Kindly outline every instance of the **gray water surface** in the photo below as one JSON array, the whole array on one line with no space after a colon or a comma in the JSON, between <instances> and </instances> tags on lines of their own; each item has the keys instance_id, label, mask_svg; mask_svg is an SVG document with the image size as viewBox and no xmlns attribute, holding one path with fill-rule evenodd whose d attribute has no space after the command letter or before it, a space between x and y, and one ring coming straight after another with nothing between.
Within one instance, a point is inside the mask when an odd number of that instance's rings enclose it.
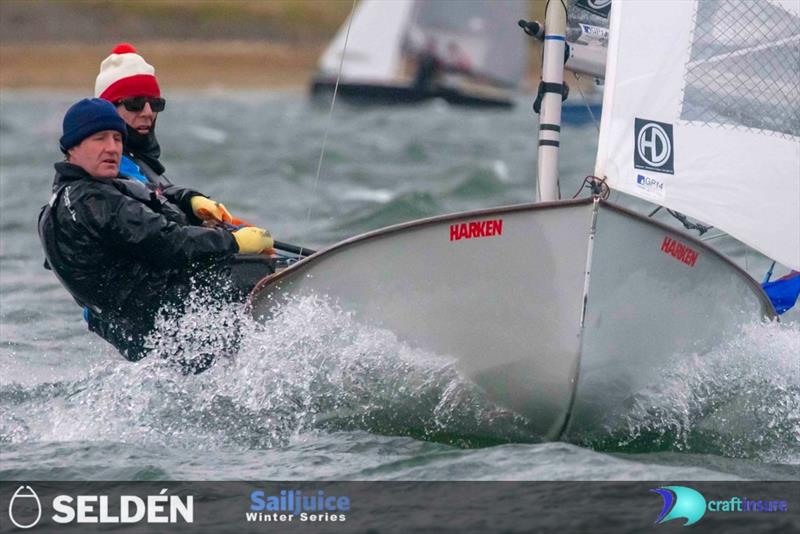
<instances>
[{"instance_id":1,"label":"gray water surface","mask_svg":"<svg viewBox=\"0 0 800 534\"><path fill-rule=\"evenodd\" d=\"M388 332L367 328L324 300L295 301L267 325L251 323L240 308L225 311L242 316L246 335L240 355L198 376L182 376L153 357L137 365L126 362L107 344L87 331L78 308L52 274L45 270L35 227L39 207L48 200L63 112L82 95L3 91L0 102L0 479L358 479L483 480L608 479L675 480L711 479L800 480L800 327L795 323L752 325L707 355L698 355L692 368L677 370L637 398L628 417L628 431L588 443L534 443L528 421L490 402L443 357L406 346ZM186 93L171 95L157 126L169 177L223 202L234 215L269 228L278 239L316 248L385 225L442 213L532 201L535 189L536 121L525 100L512 112L465 111L435 102L421 107L359 109L340 106L335 110L319 181L316 172L329 109L310 105L301 94L243 92L230 94ZM593 168L596 132L592 124L563 130L562 193L570 197ZM188 334L217 326L220 317L197 303L180 326ZM721 239L718 245L756 276L763 276L765 261ZM729 432L719 435L720 419Z\"/></svg>"}]
</instances>

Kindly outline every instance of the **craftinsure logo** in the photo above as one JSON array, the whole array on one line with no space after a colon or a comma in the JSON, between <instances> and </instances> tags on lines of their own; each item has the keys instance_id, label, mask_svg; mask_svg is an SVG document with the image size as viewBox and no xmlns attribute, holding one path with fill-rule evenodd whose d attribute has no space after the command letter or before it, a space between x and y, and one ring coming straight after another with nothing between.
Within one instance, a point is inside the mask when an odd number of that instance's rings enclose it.
<instances>
[{"instance_id":1,"label":"craftinsure logo","mask_svg":"<svg viewBox=\"0 0 800 534\"><path fill-rule=\"evenodd\" d=\"M194 496L167 495L168 490L164 489L158 494L141 497L136 495L122 495L113 499L106 495L56 495L50 503L50 520L57 524L90 524L112 524L153 523L169 524L180 523L194 523ZM13 525L20 529L31 529L41 522L45 509L42 500L31 486L21 484L9 501L8 516Z\"/></svg>"},{"instance_id":2,"label":"craftinsure logo","mask_svg":"<svg viewBox=\"0 0 800 534\"><path fill-rule=\"evenodd\" d=\"M674 519L685 519L684 526L692 525L702 519L707 512L712 513L784 513L788 511L788 503L784 500L767 500L744 497L734 496L727 499L706 501L705 497L698 491L688 487L680 486L666 486L649 490L662 496L663 502L663 507L654 524L661 524Z\"/></svg>"}]
</instances>

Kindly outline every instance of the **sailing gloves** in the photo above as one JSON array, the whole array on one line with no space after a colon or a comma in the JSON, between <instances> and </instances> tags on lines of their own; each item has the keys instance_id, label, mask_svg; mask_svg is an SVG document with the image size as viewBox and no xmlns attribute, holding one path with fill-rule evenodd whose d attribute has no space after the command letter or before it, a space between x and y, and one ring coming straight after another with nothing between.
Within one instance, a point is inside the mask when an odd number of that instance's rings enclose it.
<instances>
[{"instance_id":1,"label":"sailing gloves","mask_svg":"<svg viewBox=\"0 0 800 534\"><path fill-rule=\"evenodd\" d=\"M268 230L252 226L239 229L232 233L236 240L239 249L239 253L248 254L257 254L265 251L269 251L274 247L274 242Z\"/></svg>"},{"instance_id":2,"label":"sailing gloves","mask_svg":"<svg viewBox=\"0 0 800 534\"><path fill-rule=\"evenodd\" d=\"M258 254L264 252L272 252L274 242L268 230L252 226L248 226L232 232L238 246L239 253L246 254ZM234 219L224 206L220 203L197 194L190 199L192 210L197 217L205 221L212 221L233 224L240 221Z\"/></svg>"},{"instance_id":3,"label":"sailing gloves","mask_svg":"<svg viewBox=\"0 0 800 534\"><path fill-rule=\"evenodd\" d=\"M194 195L190 200L192 210L197 217L205 221L213 221L231 223L232 217L223 204L199 195Z\"/></svg>"}]
</instances>

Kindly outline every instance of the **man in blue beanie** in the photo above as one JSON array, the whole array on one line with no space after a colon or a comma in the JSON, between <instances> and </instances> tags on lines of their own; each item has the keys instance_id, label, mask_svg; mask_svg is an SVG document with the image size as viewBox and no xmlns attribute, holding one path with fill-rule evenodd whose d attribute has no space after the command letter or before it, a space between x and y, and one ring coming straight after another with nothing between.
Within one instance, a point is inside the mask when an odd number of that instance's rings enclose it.
<instances>
[{"instance_id":1,"label":"man in blue beanie","mask_svg":"<svg viewBox=\"0 0 800 534\"><path fill-rule=\"evenodd\" d=\"M113 344L127 359L137 362L152 350L156 316L162 310L168 308L180 313L194 283L206 284L212 289L232 290L228 281L231 260L236 253L257 254L274 246L270 234L261 228L249 227L231 232L225 229L199 226L199 220L187 223L185 215L177 213L159 192L137 181L119 177L119 164L128 128L111 103L100 99L84 99L72 106L65 115L60 146L67 160L55 164L56 173L50 202L41 209L38 228L48 265L77 302L88 310L89 329ZM186 371L199 372L211 365L214 355L178 355ZM196 192L185 190L186 198L178 201L188 201ZM220 298L230 298L230 294L221 293Z\"/></svg>"}]
</instances>

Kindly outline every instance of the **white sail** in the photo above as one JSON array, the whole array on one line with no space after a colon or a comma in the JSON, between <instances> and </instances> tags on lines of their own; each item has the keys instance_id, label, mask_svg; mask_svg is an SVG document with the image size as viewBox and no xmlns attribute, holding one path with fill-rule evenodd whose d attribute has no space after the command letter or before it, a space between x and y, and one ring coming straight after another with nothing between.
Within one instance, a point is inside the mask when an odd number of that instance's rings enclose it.
<instances>
[{"instance_id":1,"label":"white sail","mask_svg":"<svg viewBox=\"0 0 800 534\"><path fill-rule=\"evenodd\" d=\"M780 1L759 2L664 0L656 2L614 1L611 8L610 37L602 120L595 174L606 178L612 188L671 208L715 226L757 250L791 268L800 269L800 35L800 3Z\"/></svg>"},{"instance_id":2,"label":"white sail","mask_svg":"<svg viewBox=\"0 0 800 534\"><path fill-rule=\"evenodd\" d=\"M402 44L414 4L414 0L393 0L389 1L371 0L364 0L357 5L354 13L347 45L346 56L342 66L342 78L351 81L379 82L392 80L397 76L402 58ZM345 42L349 21L346 21L322 56L319 65L321 74L335 77L338 71Z\"/></svg>"}]
</instances>

